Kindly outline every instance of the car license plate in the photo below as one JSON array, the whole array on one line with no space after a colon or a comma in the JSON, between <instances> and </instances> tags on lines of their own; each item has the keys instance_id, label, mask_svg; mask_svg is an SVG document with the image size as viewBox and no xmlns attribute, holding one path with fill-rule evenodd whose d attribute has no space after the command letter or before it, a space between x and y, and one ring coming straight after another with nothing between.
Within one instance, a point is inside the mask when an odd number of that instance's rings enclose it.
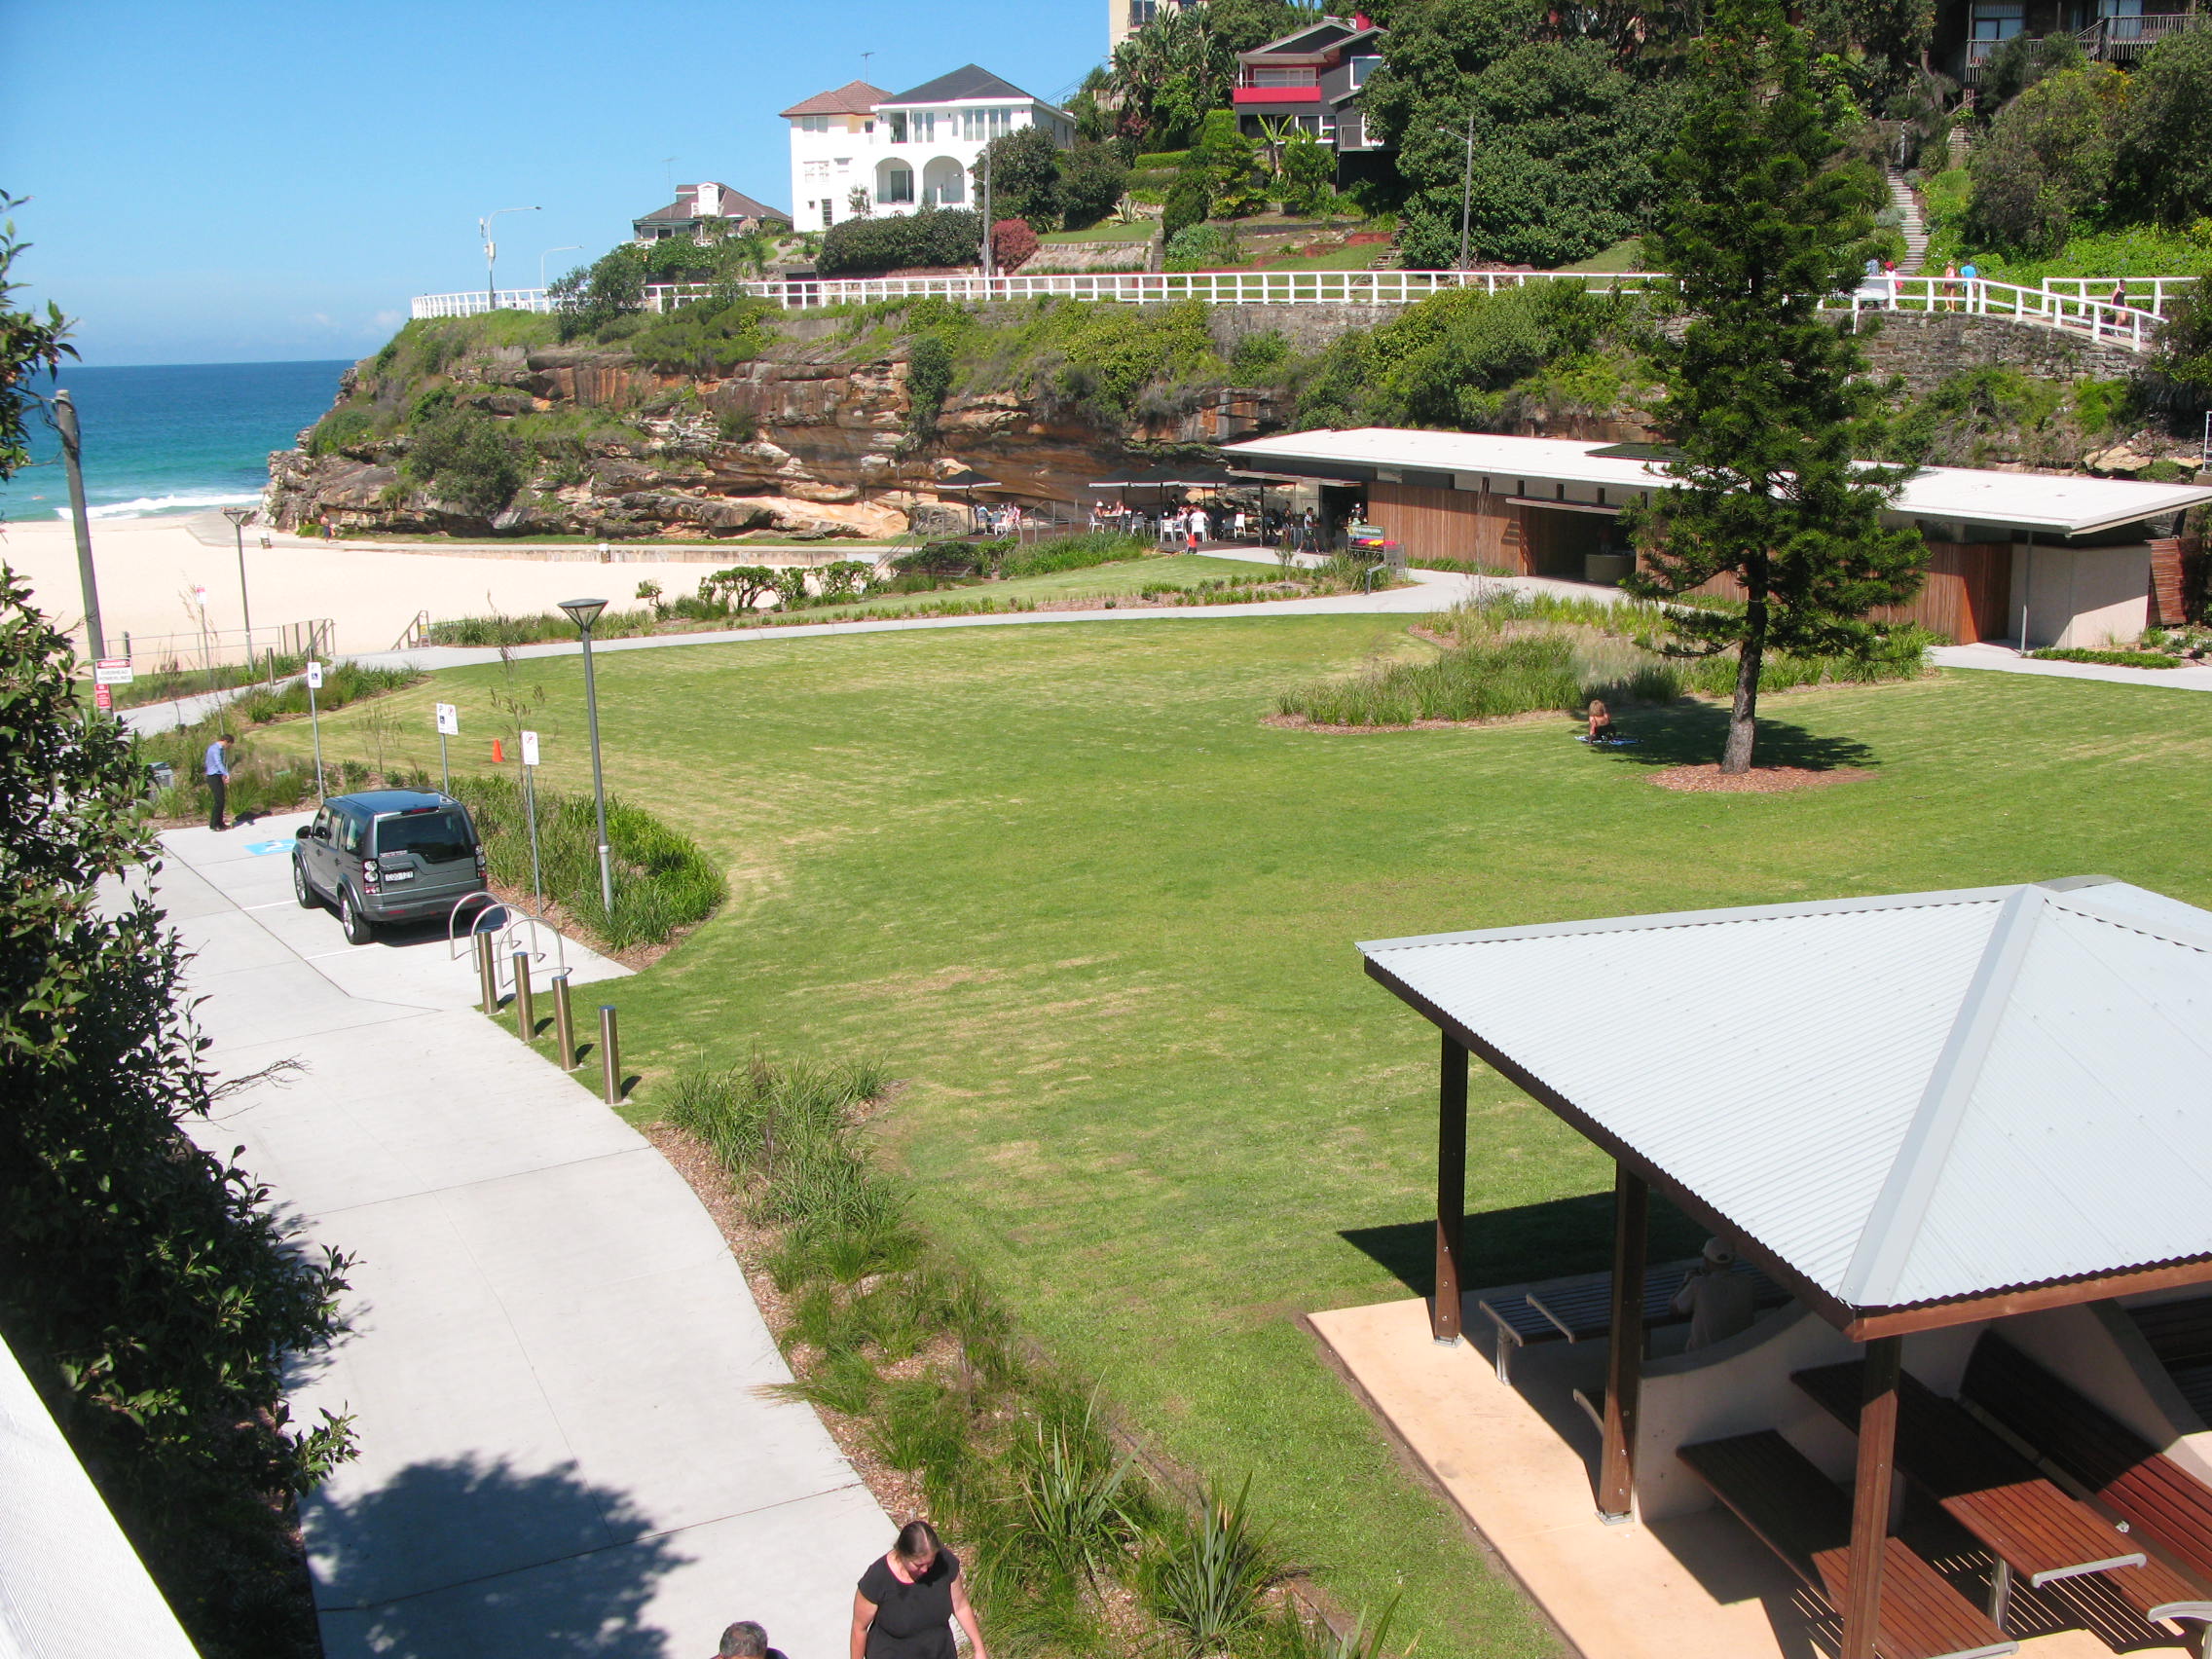
<instances>
[{"instance_id":1,"label":"car license plate","mask_svg":"<svg viewBox=\"0 0 2212 1659\"><path fill-rule=\"evenodd\" d=\"M414 880L417 873L415 870L388 870L384 873L384 879L387 884Z\"/></svg>"}]
</instances>

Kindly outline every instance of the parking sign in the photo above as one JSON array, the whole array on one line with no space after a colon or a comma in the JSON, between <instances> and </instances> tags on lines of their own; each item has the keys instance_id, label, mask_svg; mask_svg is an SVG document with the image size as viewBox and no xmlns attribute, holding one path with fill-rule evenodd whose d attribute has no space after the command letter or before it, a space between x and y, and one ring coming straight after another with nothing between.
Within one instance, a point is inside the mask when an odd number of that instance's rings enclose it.
<instances>
[{"instance_id":1,"label":"parking sign","mask_svg":"<svg viewBox=\"0 0 2212 1659\"><path fill-rule=\"evenodd\" d=\"M534 767L539 765L538 733L529 730L520 732L522 748L522 761L525 766Z\"/></svg>"},{"instance_id":2,"label":"parking sign","mask_svg":"<svg viewBox=\"0 0 2212 1659\"><path fill-rule=\"evenodd\" d=\"M437 732L443 736L459 735L458 707L447 703L438 703L434 706Z\"/></svg>"},{"instance_id":3,"label":"parking sign","mask_svg":"<svg viewBox=\"0 0 2212 1659\"><path fill-rule=\"evenodd\" d=\"M323 667L319 660L310 659L306 665L307 684L313 689L320 689L323 684Z\"/></svg>"}]
</instances>

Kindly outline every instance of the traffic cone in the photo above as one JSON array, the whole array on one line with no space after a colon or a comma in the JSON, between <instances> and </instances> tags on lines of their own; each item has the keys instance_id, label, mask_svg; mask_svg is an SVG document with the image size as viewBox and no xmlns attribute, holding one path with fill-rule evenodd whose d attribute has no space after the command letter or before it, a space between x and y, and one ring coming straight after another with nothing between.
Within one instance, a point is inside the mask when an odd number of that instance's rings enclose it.
<instances>
[{"instance_id":1,"label":"traffic cone","mask_svg":"<svg viewBox=\"0 0 2212 1659\"><path fill-rule=\"evenodd\" d=\"M502 741L495 737L492 747L492 758L496 764L502 763L504 758L503 754Z\"/></svg>"}]
</instances>

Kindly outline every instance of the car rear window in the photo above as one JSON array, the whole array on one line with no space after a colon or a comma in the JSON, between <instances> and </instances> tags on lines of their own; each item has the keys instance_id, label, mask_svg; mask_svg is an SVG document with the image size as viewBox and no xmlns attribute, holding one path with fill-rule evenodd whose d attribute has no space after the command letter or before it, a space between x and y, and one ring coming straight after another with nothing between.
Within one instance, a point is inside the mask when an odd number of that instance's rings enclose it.
<instances>
[{"instance_id":1,"label":"car rear window","mask_svg":"<svg viewBox=\"0 0 2212 1659\"><path fill-rule=\"evenodd\" d=\"M414 854L428 864L440 864L473 857L474 845L467 822L459 810L449 808L440 811L389 816L378 820L376 835L379 857L402 852Z\"/></svg>"}]
</instances>

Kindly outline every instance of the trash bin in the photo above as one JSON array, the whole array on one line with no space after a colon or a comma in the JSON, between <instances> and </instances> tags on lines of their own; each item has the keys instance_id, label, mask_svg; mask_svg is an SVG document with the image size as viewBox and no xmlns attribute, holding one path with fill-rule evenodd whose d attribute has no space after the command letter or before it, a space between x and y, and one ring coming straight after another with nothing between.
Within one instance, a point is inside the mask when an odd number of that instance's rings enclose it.
<instances>
[{"instance_id":1,"label":"trash bin","mask_svg":"<svg viewBox=\"0 0 2212 1659\"><path fill-rule=\"evenodd\" d=\"M174 787L175 779L172 765L166 761L155 761L148 765L150 792L156 793Z\"/></svg>"},{"instance_id":2,"label":"trash bin","mask_svg":"<svg viewBox=\"0 0 2212 1659\"><path fill-rule=\"evenodd\" d=\"M1634 566L1634 556L1624 553L1593 553L1584 556L1584 579L1589 583L1618 584L1632 572Z\"/></svg>"}]
</instances>

